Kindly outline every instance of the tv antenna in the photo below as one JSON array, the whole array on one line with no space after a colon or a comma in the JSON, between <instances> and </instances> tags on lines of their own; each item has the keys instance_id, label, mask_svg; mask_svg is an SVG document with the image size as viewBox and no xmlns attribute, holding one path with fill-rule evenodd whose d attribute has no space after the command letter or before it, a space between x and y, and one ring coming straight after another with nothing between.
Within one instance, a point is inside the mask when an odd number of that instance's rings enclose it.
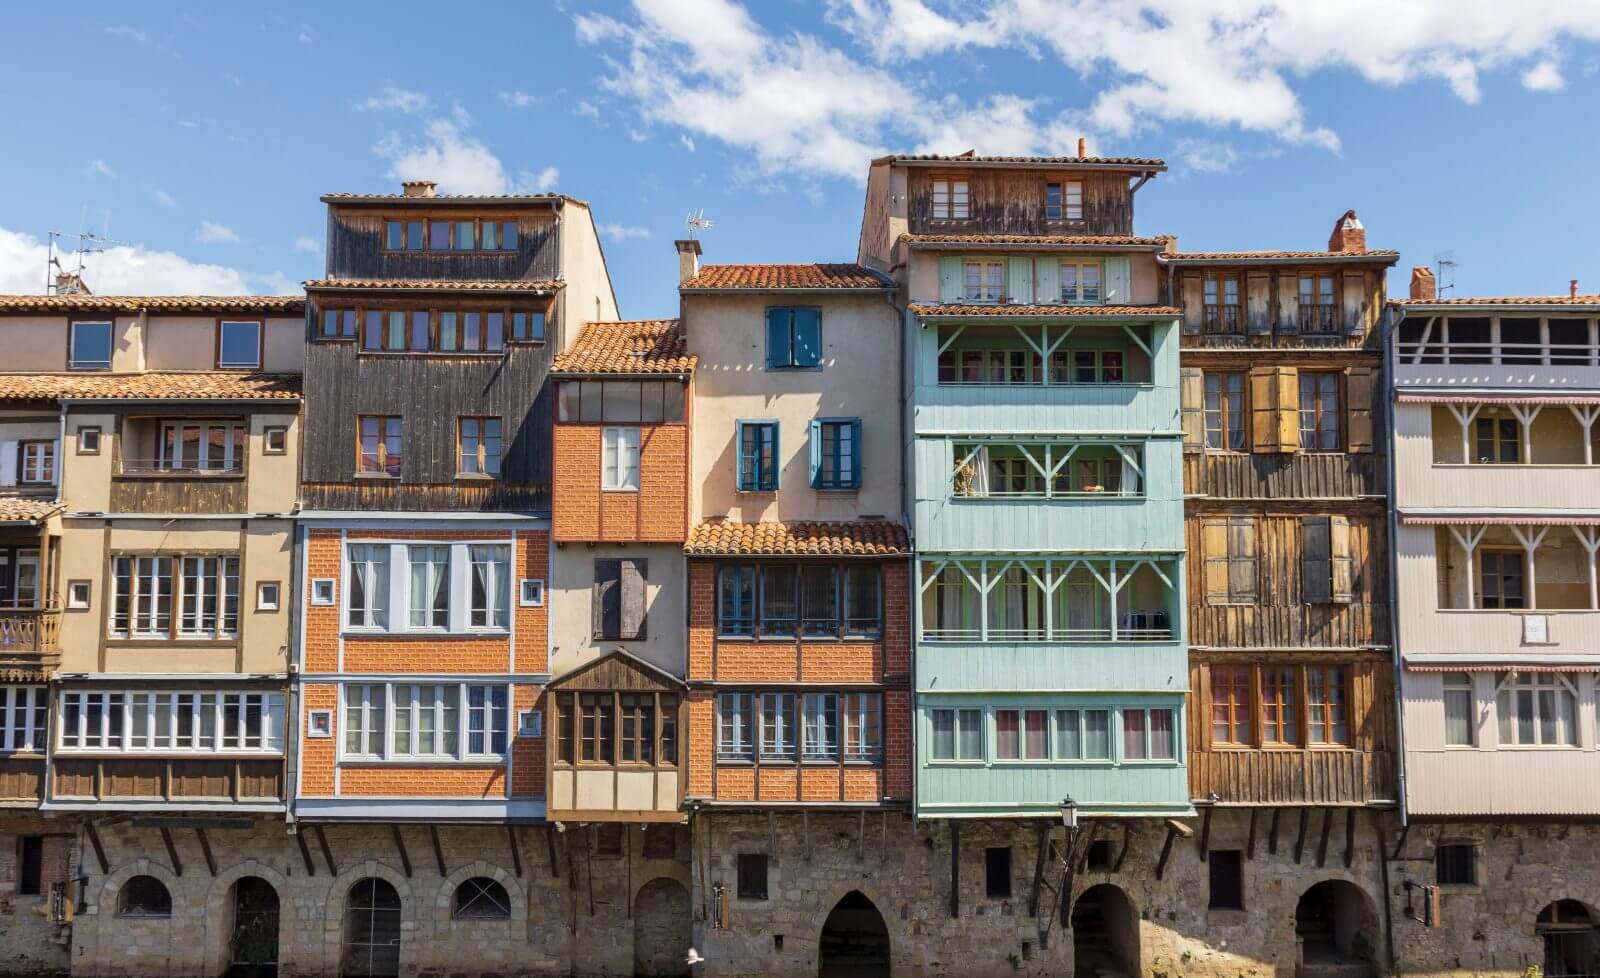
<instances>
[{"instance_id":1,"label":"tv antenna","mask_svg":"<svg viewBox=\"0 0 1600 978\"><path fill-rule=\"evenodd\" d=\"M46 281L46 295L69 294L87 290L83 278L89 256L101 254L111 247L128 244L91 231L82 231L76 234L72 234L52 229L48 234ZM76 238L77 246L69 252L64 250L60 243L65 238Z\"/></svg>"},{"instance_id":2,"label":"tv antenna","mask_svg":"<svg viewBox=\"0 0 1600 978\"><path fill-rule=\"evenodd\" d=\"M690 240L695 239L697 231L705 231L713 228L713 222L705 217L703 209L689 212L685 222Z\"/></svg>"},{"instance_id":3,"label":"tv antenna","mask_svg":"<svg viewBox=\"0 0 1600 978\"><path fill-rule=\"evenodd\" d=\"M1438 252L1434 257L1436 292L1437 298L1443 298L1446 292L1454 289L1454 270L1459 266L1453 257L1453 251Z\"/></svg>"}]
</instances>

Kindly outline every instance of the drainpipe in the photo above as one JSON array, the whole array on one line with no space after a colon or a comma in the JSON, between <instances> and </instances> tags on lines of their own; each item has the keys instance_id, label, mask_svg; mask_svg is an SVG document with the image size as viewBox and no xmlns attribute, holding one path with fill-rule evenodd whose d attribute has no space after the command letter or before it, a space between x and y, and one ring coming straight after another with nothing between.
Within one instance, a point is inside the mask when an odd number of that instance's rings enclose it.
<instances>
[{"instance_id":1,"label":"drainpipe","mask_svg":"<svg viewBox=\"0 0 1600 978\"><path fill-rule=\"evenodd\" d=\"M1386 513L1388 525L1390 630L1395 720L1396 805L1403 834L1407 824L1405 766L1404 711L1401 685L1403 676L1398 593L1398 518L1396 501L1396 447L1395 402L1393 397L1395 360L1393 338L1396 328L1405 315L1404 310L1382 316L1380 326L1383 355L1383 402L1387 424L1387 460ZM1389 853L1385 852L1386 836L1380 833L1378 841L1385 919L1384 927L1389 973L1395 974L1396 962L1393 928L1392 894L1389 879Z\"/></svg>"}]
</instances>

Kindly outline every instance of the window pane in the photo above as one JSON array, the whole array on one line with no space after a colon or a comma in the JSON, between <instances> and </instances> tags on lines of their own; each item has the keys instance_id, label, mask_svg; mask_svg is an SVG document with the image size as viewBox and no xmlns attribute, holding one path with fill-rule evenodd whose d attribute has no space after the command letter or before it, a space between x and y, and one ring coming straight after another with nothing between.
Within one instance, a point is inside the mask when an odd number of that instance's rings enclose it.
<instances>
[{"instance_id":1,"label":"window pane","mask_svg":"<svg viewBox=\"0 0 1600 978\"><path fill-rule=\"evenodd\" d=\"M1057 741L1056 751L1058 759L1078 759L1081 755L1080 710L1057 710L1056 715Z\"/></svg>"},{"instance_id":2,"label":"window pane","mask_svg":"<svg viewBox=\"0 0 1600 978\"><path fill-rule=\"evenodd\" d=\"M1048 710L1027 710L1024 715L1025 727L1024 756L1029 759L1047 759L1049 755L1048 743L1049 735Z\"/></svg>"},{"instance_id":3,"label":"window pane","mask_svg":"<svg viewBox=\"0 0 1600 978\"><path fill-rule=\"evenodd\" d=\"M1109 737L1109 712L1105 710L1089 710L1084 712L1084 758L1105 759L1110 758Z\"/></svg>"},{"instance_id":4,"label":"window pane","mask_svg":"<svg viewBox=\"0 0 1600 978\"><path fill-rule=\"evenodd\" d=\"M1146 734L1145 726L1146 720L1146 711L1141 709L1124 709L1123 714L1124 740L1123 758L1127 760L1136 760L1145 759L1147 755Z\"/></svg>"},{"instance_id":5,"label":"window pane","mask_svg":"<svg viewBox=\"0 0 1600 978\"><path fill-rule=\"evenodd\" d=\"M111 366L112 327L110 323L73 323L71 337L71 366L77 369L107 369Z\"/></svg>"},{"instance_id":6,"label":"window pane","mask_svg":"<svg viewBox=\"0 0 1600 978\"><path fill-rule=\"evenodd\" d=\"M950 709L936 709L931 712L932 732L931 757L936 760L950 760L955 758L955 711Z\"/></svg>"},{"instance_id":7,"label":"window pane","mask_svg":"<svg viewBox=\"0 0 1600 978\"><path fill-rule=\"evenodd\" d=\"M963 709L958 711L959 735L959 756L964 759L981 759L983 755L982 726L982 711L975 709Z\"/></svg>"},{"instance_id":8,"label":"window pane","mask_svg":"<svg viewBox=\"0 0 1600 978\"><path fill-rule=\"evenodd\" d=\"M807 566L803 572L803 599L804 603L802 628L803 634L810 636L826 636L836 634L838 629L838 597L836 568L829 566Z\"/></svg>"},{"instance_id":9,"label":"window pane","mask_svg":"<svg viewBox=\"0 0 1600 978\"><path fill-rule=\"evenodd\" d=\"M794 566L770 566L763 569L761 595L761 622L763 634L793 634L797 625L796 590L797 572Z\"/></svg>"},{"instance_id":10,"label":"window pane","mask_svg":"<svg viewBox=\"0 0 1600 978\"><path fill-rule=\"evenodd\" d=\"M225 368L253 368L260 366L260 336L261 324L256 322L225 322L220 324L218 365Z\"/></svg>"},{"instance_id":11,"label":"window pane","mask_svg":"<svg viewBox=\"0 0 1600 978\"><path fill-rule=\"evenodd\" d=\"M996 758L1001 759L1018 759L1020 755L1020 735L1018 710L995 710L996 740Z\"/></svg>"},{"instance_id":12,"label":"window pane","mask_svg":"<svg viewBox=\"0 0 1600 978\"><path fill-rule=\"evenodd\" d=\"M435 220L429 222L429 250L443 251L449 249L450 243L450 225L449 221Z\"/></svg>"},{"instance_id":13,"label":"window pane","mask_svg":"<svg viewBox=\"0 0 1600 978\"><path fill-rule=\"evenodd\" d=\"M1169 709L1155 709L1150 712L1151 747L1150 756L1156 759L1174 759L1176 755L1174 728L1174 712Z\"/></svg>"}]
</instances>

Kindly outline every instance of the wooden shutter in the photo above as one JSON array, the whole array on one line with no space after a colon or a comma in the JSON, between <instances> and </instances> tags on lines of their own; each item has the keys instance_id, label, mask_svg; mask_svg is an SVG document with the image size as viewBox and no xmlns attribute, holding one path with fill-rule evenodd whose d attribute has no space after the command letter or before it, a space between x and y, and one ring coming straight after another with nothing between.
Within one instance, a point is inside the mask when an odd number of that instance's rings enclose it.
<instances>
[{"instance_id":1,"label":"wooden shutter","mask_svg":"<svg viewBox=\"0 0 1600 978\"><path fill-rule=\"evenodd\" d=\"M1104 259L1103 303L1111 305L1127 305L1132 303L1131 286L1131 272L1129 259L1125 256L1113 256Z\"/></svg>"},{"instance_id":2,"label":"wooden shutter","mask_svg":"<svg viewBox=\"0 0 1600 978\"><path fill-rule=\"evenodd\" d=\"M959 302L962 297L962 259L958 256L942 256L940 260L940 302L945 303Z\"/></svg>"},{"instance_id":3,"label":"wooden shutter","mask_svg":"<svg viewBox=\"0 0 1600 978\"><path fill-rule=\"evenodd\" d=\"M1278 315L1276 333L1286 336L1298 334L1298 272L1284 272L1279 274L1277 281L1278 287Z\"/></svg>"},{"instance_id":4,"label":"wooden shutter","mask_svg":"<svg viewBox=\"0 0 1600 978\"><path fill-rule=\"evenodd\" d=\"M1299 448L1300 436L1298 370L1292 367L1278 367L1273 369L1276 394L1277 451L1284 453L1294 452Z\"/></svg>"},{"instance_id":5,"label":"wooden shutter","mask_svg":"<svg viewBox=\"0 0 1600 978\"><path fill-rule=\"evenodd\" d=\"M1235 516L1228 519L1228 588L1230 600L1234 602L1254 602L1257 597L1258 568L1256 542L1256 531L1254 518L1249 516Z\"/></svg>"},{"instance_id":6,"label":"wooden shutter","mask_svg":"<svg viewBox=\"0 0 1600 978\"><path fill-rule=\"evenodd\" d=\"M1342 515L1329 516L1330 590L1331 602L1347 604L1353 602L1353 587L1354 581L1349 519Z\"/></svg>"},{"instance_id":7,"label":"wooden shutter","mask_svg":"<svg viewBox=\"0 0 1600 978\"><path fill-rule=\"evenodd\" d=\"M620 634L621 618L620 585L621 561L614 559L595 559L594 564L594 582L592 600L592 637L596 639L618 639Z\"/></svg>"},{"instance_id":8,"label":"wooden shutter","mask_svg":"<svg viewBox=\"0 0 1600 978\"><path fill-rule=\"evenodd\" d=\"M822 422L816 418L809 422L809 442L810 486L814 489L821 488L823 466L822 447L823 440L822 433Z\"/></svg>"},{"instance_id":9,"label":"wooden shutter","mask_svg":"<svg viewBox=\"0 0 1600 978\"><path fill-rule=\"evenodd\" d=\"M1184 452L1197 452L1203 450L1205 443L1204 416L1204 376L1200 367L1181 367L1180 372L1180 383L1183 447Z\"/></svg>"},{"instance_id":10,"label":"wooden shutter","mask_svg":"<svg viewBox=\"0 0 1600 978\"><path fill-rule=\"evenodd\" d=\"M1204 582L1206 604L1229 604L1228 575L1228 518L1206 518L1202 524L1202 547L1204 566Z\"/></svg>"},{"instance_id":11,"label":"wooden shutter","mask_svg":"<svg viewBox=\"0 0 1600 978\"><path fill-rule=\"evenodd\" d=\"M629 558L616 561L621 566L617 589L619 593L619 629L617 637L623 640L637 640L646 638L646 623L647 601L646 596L647 560Z\"/></svg>"},{"instance_id":12,"label":"wooden shutter","mask_svg":"<svg viewBox=\"0 0 1600 978\"><path fill-rule=\"evenodd\" d=\"M1271 277L1269 272L1250 272L1246 279L1246 311L1247 331L1248 335L1266 335L1271 333Z\"/></svg>"},{"instance_id":13,"label":"wooden shutter","mask_svg":"<svg viewBox=\"0 0 1600 978\"><path fill-rule=\"evenodd\" d=\"M1009 260L1007 295L1008 302L1019 304L1030 304L1034 302L1033 280L1033 260L1029 258L1014 257Z\"/></svg>"},{"instance_id":14,"label":"wooden shutter","mask_svg":"<svg viewBox=\"0 0 1600 978\"><path fill-rule=\"evenodd\" d=\"M1251 451L1258 453L1272 453L1281 451L1279 435L1276 373L1273 367L1255 367L1250 370Z\"/></svg>"},{"instance_id":15,"label":"wooden shutter","mask_svg":"<svg viewBox=\"0 0 1600 978\"><path fill-rule=\"evenodd\" d=\"M1034 267L1034 302L1038 304L1055 304L1061 302L1059 270L1060 266L1057 258L1052 255L1038 260Z\"/></svg>"},{"instance_id":16,"label":"wooden shutter","mask_svg":"<svg viewBox=\"0 0 1600 978\"><path fill-rule=\"evenodd\" d=\"M850 422L851 468L845 475L851 488L859 488L862 480L863 457L862 450L862 423L860 419L854 419Z\"/></svg>"},{"instance_id":17,"label":"wooden shutter","mask_svg":"<svg viewBox=\"0 0 1600 978\"><path fill-rule=\"evenodd\" d=\"M1346 271L1342 277L1342 312L1346 335L1354 336L1362 334L1366 327L1368 312L1366 281L1366 273Z\"/></svg>"},{"instance_id":18,"label":"wooden shutter","mask_svg":"<svg viewBox=\"0 0 1600 978\"><path fill-rule=\"evenodd\" d=\"M1349 452L1370 452L1374 450L1373 411L1373 370L1369 367L1351 367L1346 370L1347 448Z\"/></svg>"},{"instance_id":19,"label":"wooden shutter","mask_svg":"<svg viewBox=\"0 0 1600 978\"><path fill-rule=\"evenodd\" d=\"M1181 298L1184 314L1182 325L1182 334L1195 335L1201 333L1204 311L1203 278L1198 272L1185 272L1182 276Z\"/></svg>"},{"instance_id":20,"label":"wooden shutter","mask_svg":"<svg viewBox=\"0 0 1600 978\"><path fill-rule=\"evenodd\" d=\"M1330 518L1326 516L1308 516L1302 518L1301 567L1303 602L1310 604L1325 604L1332 600L1330 551Z\"/></svg>"},{"instance_id":21,"label":"wooden shutter","mask_svg":"<svg viewBox=\"0 0 1600 978\"><path fill-rule=\"evenodd\" d=\"M787 367L793 363L793 351L791 345L791 309L787 307L774 307L766 309L766 364L769 369Z\"/></svg>"},{"instance_id":22,"label":"wooden shutter","mask_svg":"<svg viewBox=\"0 0 1600 978\"><path fill-rule=\"evenodd\" d=\"M821 363L821 342L820 331L822 314L820 308L810 307L792 309L792 321L793 363L797 366L816 366Z\"/></svg>"}]
</instances>

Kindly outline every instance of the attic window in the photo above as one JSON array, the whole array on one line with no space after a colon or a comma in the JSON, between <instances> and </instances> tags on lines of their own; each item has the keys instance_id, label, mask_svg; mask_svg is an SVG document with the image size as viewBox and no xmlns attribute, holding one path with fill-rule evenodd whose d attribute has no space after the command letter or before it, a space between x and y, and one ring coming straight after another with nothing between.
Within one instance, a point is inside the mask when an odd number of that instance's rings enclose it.
<instances>
[{"instance_id":1,"label":"attic window","mask_svg":"<svg viewBox=\"0 0 1600 978\"><path fill-rule=\"evenodd\" d=\"M934 180L932 188L932 215L934 219L952 219L963 220L970 218L970 202L968 181L962 180Z\"/></svg>"},{"instance_id":2,"label":"attic window","mask_svg":"<svg viewBox=\"0 0 1600 978\"><path fill-rule=\"evenodd\" d=\"M1082 192L1082 181L1046 183L1046 220L1083 221Z\"/></svg>"}]
</instances>

